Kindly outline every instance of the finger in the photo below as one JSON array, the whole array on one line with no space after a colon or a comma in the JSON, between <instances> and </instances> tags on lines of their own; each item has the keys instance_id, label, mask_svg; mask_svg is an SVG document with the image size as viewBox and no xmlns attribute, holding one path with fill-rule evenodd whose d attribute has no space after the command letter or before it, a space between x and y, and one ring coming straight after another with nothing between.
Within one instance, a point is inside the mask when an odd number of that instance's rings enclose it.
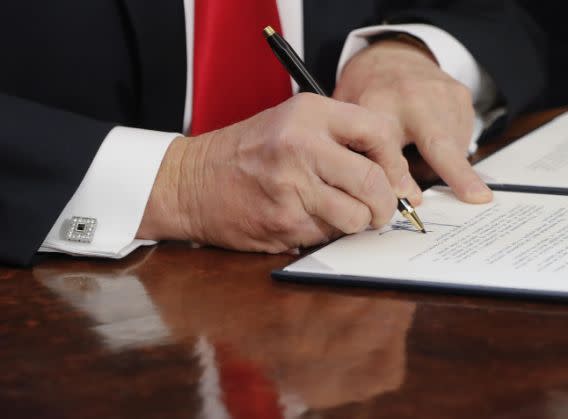
<instances>
[{"instance_id":1,"label":"finger","mask_svg":"<svg viewBox=\"0 0 568 419\"><path fill-rule=\"evenodd\" d=\"M370 209L372 215L371 226L377 227L389 221L396 203L396 196L383 170L378 164L363 156L347 149L334 142L324 142L317 150L318 156L315 162L315 173L327 184L343 191L364 204Z\"/></svg>"},{"instance_id":2,"label":"finger","mask_svg":"<svg viewBox=\"0 0 568 419\"><path fill-rule=\"evenodd\" d=\"M371 211L366 205L342 191L326 184L322 182L307 198L304 203L307 212L312 215L316 216L328 224L347 234L351 234L362 231L368 226L371 220Z\"/></svg>"},{"instance_id":3,"label":"finger","mask_svg":"<svg viewBox=\"0 0 568 419\"><path fill-rule=\"evenodd\" d=\"M300 254L300 249L322 244L326 244L344 234L336 228L316 216L310 216L298 226L297 234L296 232L281 240L276 240L271 247L277 249L284 247L287 249L282 252L284 253L294 255ZM280 243L287 243L283 246Z\"/></svg>"},{"instance_id":4,"label":"finger","mask_svg":"<svg viewBox=\"0 0 568 419\"><path fill-rule=\"evenodd\" d=\"M420 188L410 173L409 168L408 162L405 157L401 156L403 160L403 165L407 168L408 172L402 179L400 184L399 191L402 190L407 191L403 193L398 192L396 196L403 198L407 198L415 205L421 204L422 198L422 192Z\"/></svg>"},{"instance_id":5,"label":"finger","mask_svg":"<svg viewBox=\"0 0 568 419\"><path fill-rule=\"evenodd\" d=\"M425 159L438 174L452 189L459 199L466 202L475 203L485 203L491 201L492 197L492 192L475 172L464 154L463 150L458 146L456 142L449 140L432 140L417 146Z\"/></svg>"},{"instance_id":6,"label":"finger","mask_svg":"<svg viewBox=\"0 0 568 419\"><path fill-rule=\"evenodd\" d=\"M339 233L337 229L316 216L306 216L303 221L295 225L294 228L287 232L275 235L271 235L268 239L249 239L249 245L245 247L255 251L267 252L273 254L285 253L296 254L299 248L312 246L327 243L339 236Z\"/></svg>"},{"instance_id":7,"label":"finger","mask_svg":"<svg viewBox=\"0 0 568 419\"><path fill-rule=\"evenodd\" d=\"M422 191L418 184L416 183L414 179L410 179L412 180L412 187L413 192L412 192L406 197L410 202L413 206L417 206L421 204L423 196L422 195Z\"/></svg>"},{"instance_id":8,"label":"finger","mask_svg":"<svg viewBox=\"0 0 568 419\"><path fill-rule=\"evenodd\" d=\"M299 256L300 254L300 249L298 248L291 248L293 249L289 249L283 252L285 254L295 256Z\"/></svg>"},{"instance_id":9,"label":"finger","mask_svg":"<svg viewBox=\"0 0 568 419\"><path fill-rule=\"evenodd\" d=\"M297 247L308 247L320 244L327 243L338 236L338 229L316 216L312 216L305 219L298 227L298 234L293 239L293 241Z\"/></svg>"},{"instance_id":10,"label":"finger","mask_svg":"<svg viewBox=\"0 0 568 419\"><path fill-rule=\"evenodd\" d=\"M421 154L434 170L452 189L459 199L467 202L476 203L489 202L492 198L492 192L474 171L466 157L466 148L473 131L473 109L471 105L471 99L449 102L441 97L437 104L420 100L409 100L402 121L405 130L414 139ZM467 88L460 92L465 92L469 95ZM447 105L453 103L452 107Z\"/></svg>"},{"instance_id":11,"label":"finger","mask_svg":"<svg viewBox=\"0 0 568 419\"><path fill-rule=\"evenodd\" d=\"M401 146L404 139L403 133L396 119L385 116L378 116L362 107L351 104L335 102L331 108L330 123L329 128L334 140L339 143L355 151L363 153L382 167L386 174L390 183L398 196L405 197L414 192L412 188L411 177L406 160L403 156Z\"/></svg>"}]
</instances>

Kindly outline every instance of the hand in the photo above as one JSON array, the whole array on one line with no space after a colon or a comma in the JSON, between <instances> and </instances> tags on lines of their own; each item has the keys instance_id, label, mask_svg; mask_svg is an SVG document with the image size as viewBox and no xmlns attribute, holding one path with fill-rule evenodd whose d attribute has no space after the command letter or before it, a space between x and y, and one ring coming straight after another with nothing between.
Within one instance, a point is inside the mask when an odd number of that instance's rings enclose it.
<instances>
[{"instance_id":1,"label":"hand","mask_svg":"<svg viewBox=\"0 0 568 419\"><path fill-rule=\"evenodd\" d=\"M232 126L193 138L175 140L166 154L156 181L138 234L139 238L162 239L190 239L197 242L234 249L275 253L324 242L342 233L355 233L370 226L378 227L389 221L396 207L396 195L415 195L417 187L411 180L407 163L397 145L402 141L402 134L390 119L378 117L361 107L310 94L300 94L280 105Z\"/></svg>"},{"instance_id":2,"label":"hand","mask_svg":"<svg viewBox=\"0 0 568 419\"><path fill-rule=\"evenodd\" d=\"M407 346L408 332L413 323L416 306L414 302L342 293L277 293L267 285L255 285L255 292L235 279L235 275L242 270L241 264L249 264L253 272L270 268L270 262L256 258L241 258L228 269L227 275L216 277L214 287L205 275L193 273L211 270L211 258L199 256L199 252L191 253L186 270L173 269L165 280L156 282L153 269L146 266L139 270L140 278L161 318L171 332L173 340L191 349L199 337L205 336L212 347L226 351L262 371L280 394L292 394L298 397L307 408L318 411L357 402L364 403L377 398L381 394L399 389L405 381L407 365ZM239 306L238 315L230 308Z\"/></svg>"},{"instance_id":3,"label":"hand","mask_svg":"<svg viewBox=\"0 0 568 419\"><path fill-rule=\"evenodd\" d=\"M473 130L474 114L470 90L442 71L428 51L406 42L390 40L375 43L351 59L343 71L334 94L335 99L358 104L385 118L390 117L399 122L404 133L403 141L397 143L397 147L403 147L409 143L414 142L422 155L429 164L452 189L461 200L474 203L481 203L491 201L492 193L473 170L466 157Z\"/></svg>"}]
</instances>

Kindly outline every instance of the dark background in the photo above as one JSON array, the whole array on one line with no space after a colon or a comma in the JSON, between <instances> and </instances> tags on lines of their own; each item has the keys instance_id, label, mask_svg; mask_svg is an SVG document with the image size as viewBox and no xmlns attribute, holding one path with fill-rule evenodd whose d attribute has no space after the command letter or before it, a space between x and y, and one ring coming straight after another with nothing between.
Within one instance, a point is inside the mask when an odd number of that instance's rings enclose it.
<instances>
[{"instance_id":1,"label":"dark background","mask_svg":"<svg viewBox=\"0 0 568 419\"><path fill-rule=\"evenodd\" d=\"M541 27L545 28L549 47L547 53L549 80L547 89L540 101L536 104L535 108L562 106L568 105L568 22L565 11L566 7L565 3L551 0L538 1L534 0L520 0L519 2L529 11Z\"/></svg>"}]
</instances>

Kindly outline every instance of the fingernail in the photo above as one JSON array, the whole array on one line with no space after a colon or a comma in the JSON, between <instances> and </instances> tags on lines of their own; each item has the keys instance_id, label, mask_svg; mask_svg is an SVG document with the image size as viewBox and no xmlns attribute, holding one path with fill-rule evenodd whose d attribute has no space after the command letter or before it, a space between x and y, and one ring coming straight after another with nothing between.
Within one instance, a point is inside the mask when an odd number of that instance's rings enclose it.
<instances>
[{"instance_id":1,"label":"fingernail","mask_svg":"<svg viewBox=\"0 0 568 419\"><path fill-rule=\"evenodd\" d=\"M292 256L300 255L300 251L299 248L293 248L295 249L290 249L285 252L285 254L294 255Z\"/></svg>"},{"instance_id":2,"label":"fingernail","mask_svg":"<svg viewBox=\"0 0 568 419\"><path fill-rule=\"evenodd\" d=\"M479 202L481 203L490 201L492 198L492 192L484 183L480 182L475 182L470 185L467 195L468 201Z\"/></svg>"}]
</instances>

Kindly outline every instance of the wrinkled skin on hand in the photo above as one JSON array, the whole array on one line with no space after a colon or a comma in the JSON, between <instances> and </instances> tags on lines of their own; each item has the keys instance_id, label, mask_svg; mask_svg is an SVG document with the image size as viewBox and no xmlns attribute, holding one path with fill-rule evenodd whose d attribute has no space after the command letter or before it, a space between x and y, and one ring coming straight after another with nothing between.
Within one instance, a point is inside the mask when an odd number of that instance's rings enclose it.
<instances>
[{"instance_id":1,"label":"wrinkled skin on hand","mask_svg":"<svg viewBox=\"0 0 568 419\"><path fill-rule=\"evenodd\" d=\"M484 203L490 201L492 197L491 192L474 171L467 160L467 151L473 131L474 111L471 94L468 88L451 77L440 69L432 55L426 50L405 42L390 40L376 43L361 52L351 59L343 70L334 95L336 99L360 105L385 118L391 117L398 122L404 134L401 142L396 145L401 148L410 143L415 143L424 158L461 200L472 203Z\"/></svg>"},{"instance_id":2,"label":"wrinkled skin on hand","mask_svg":"<svg viewBox=\"0 0 568 419\"><path fill-rule=\"evenodd\" d=\"M234 125L187 140L177 139L167 152L151 196L138 236L146 238L190 239L196 242L240 250L276 253L325 242L341 234L355 233L370 226L377 228L389 221L396 210L396 196L420 197L419 187L412 180L399 146L403 136L396 121L373 113L362 107L311 94L299 94L280 105Z\"/></svg>"}]
</instances>

